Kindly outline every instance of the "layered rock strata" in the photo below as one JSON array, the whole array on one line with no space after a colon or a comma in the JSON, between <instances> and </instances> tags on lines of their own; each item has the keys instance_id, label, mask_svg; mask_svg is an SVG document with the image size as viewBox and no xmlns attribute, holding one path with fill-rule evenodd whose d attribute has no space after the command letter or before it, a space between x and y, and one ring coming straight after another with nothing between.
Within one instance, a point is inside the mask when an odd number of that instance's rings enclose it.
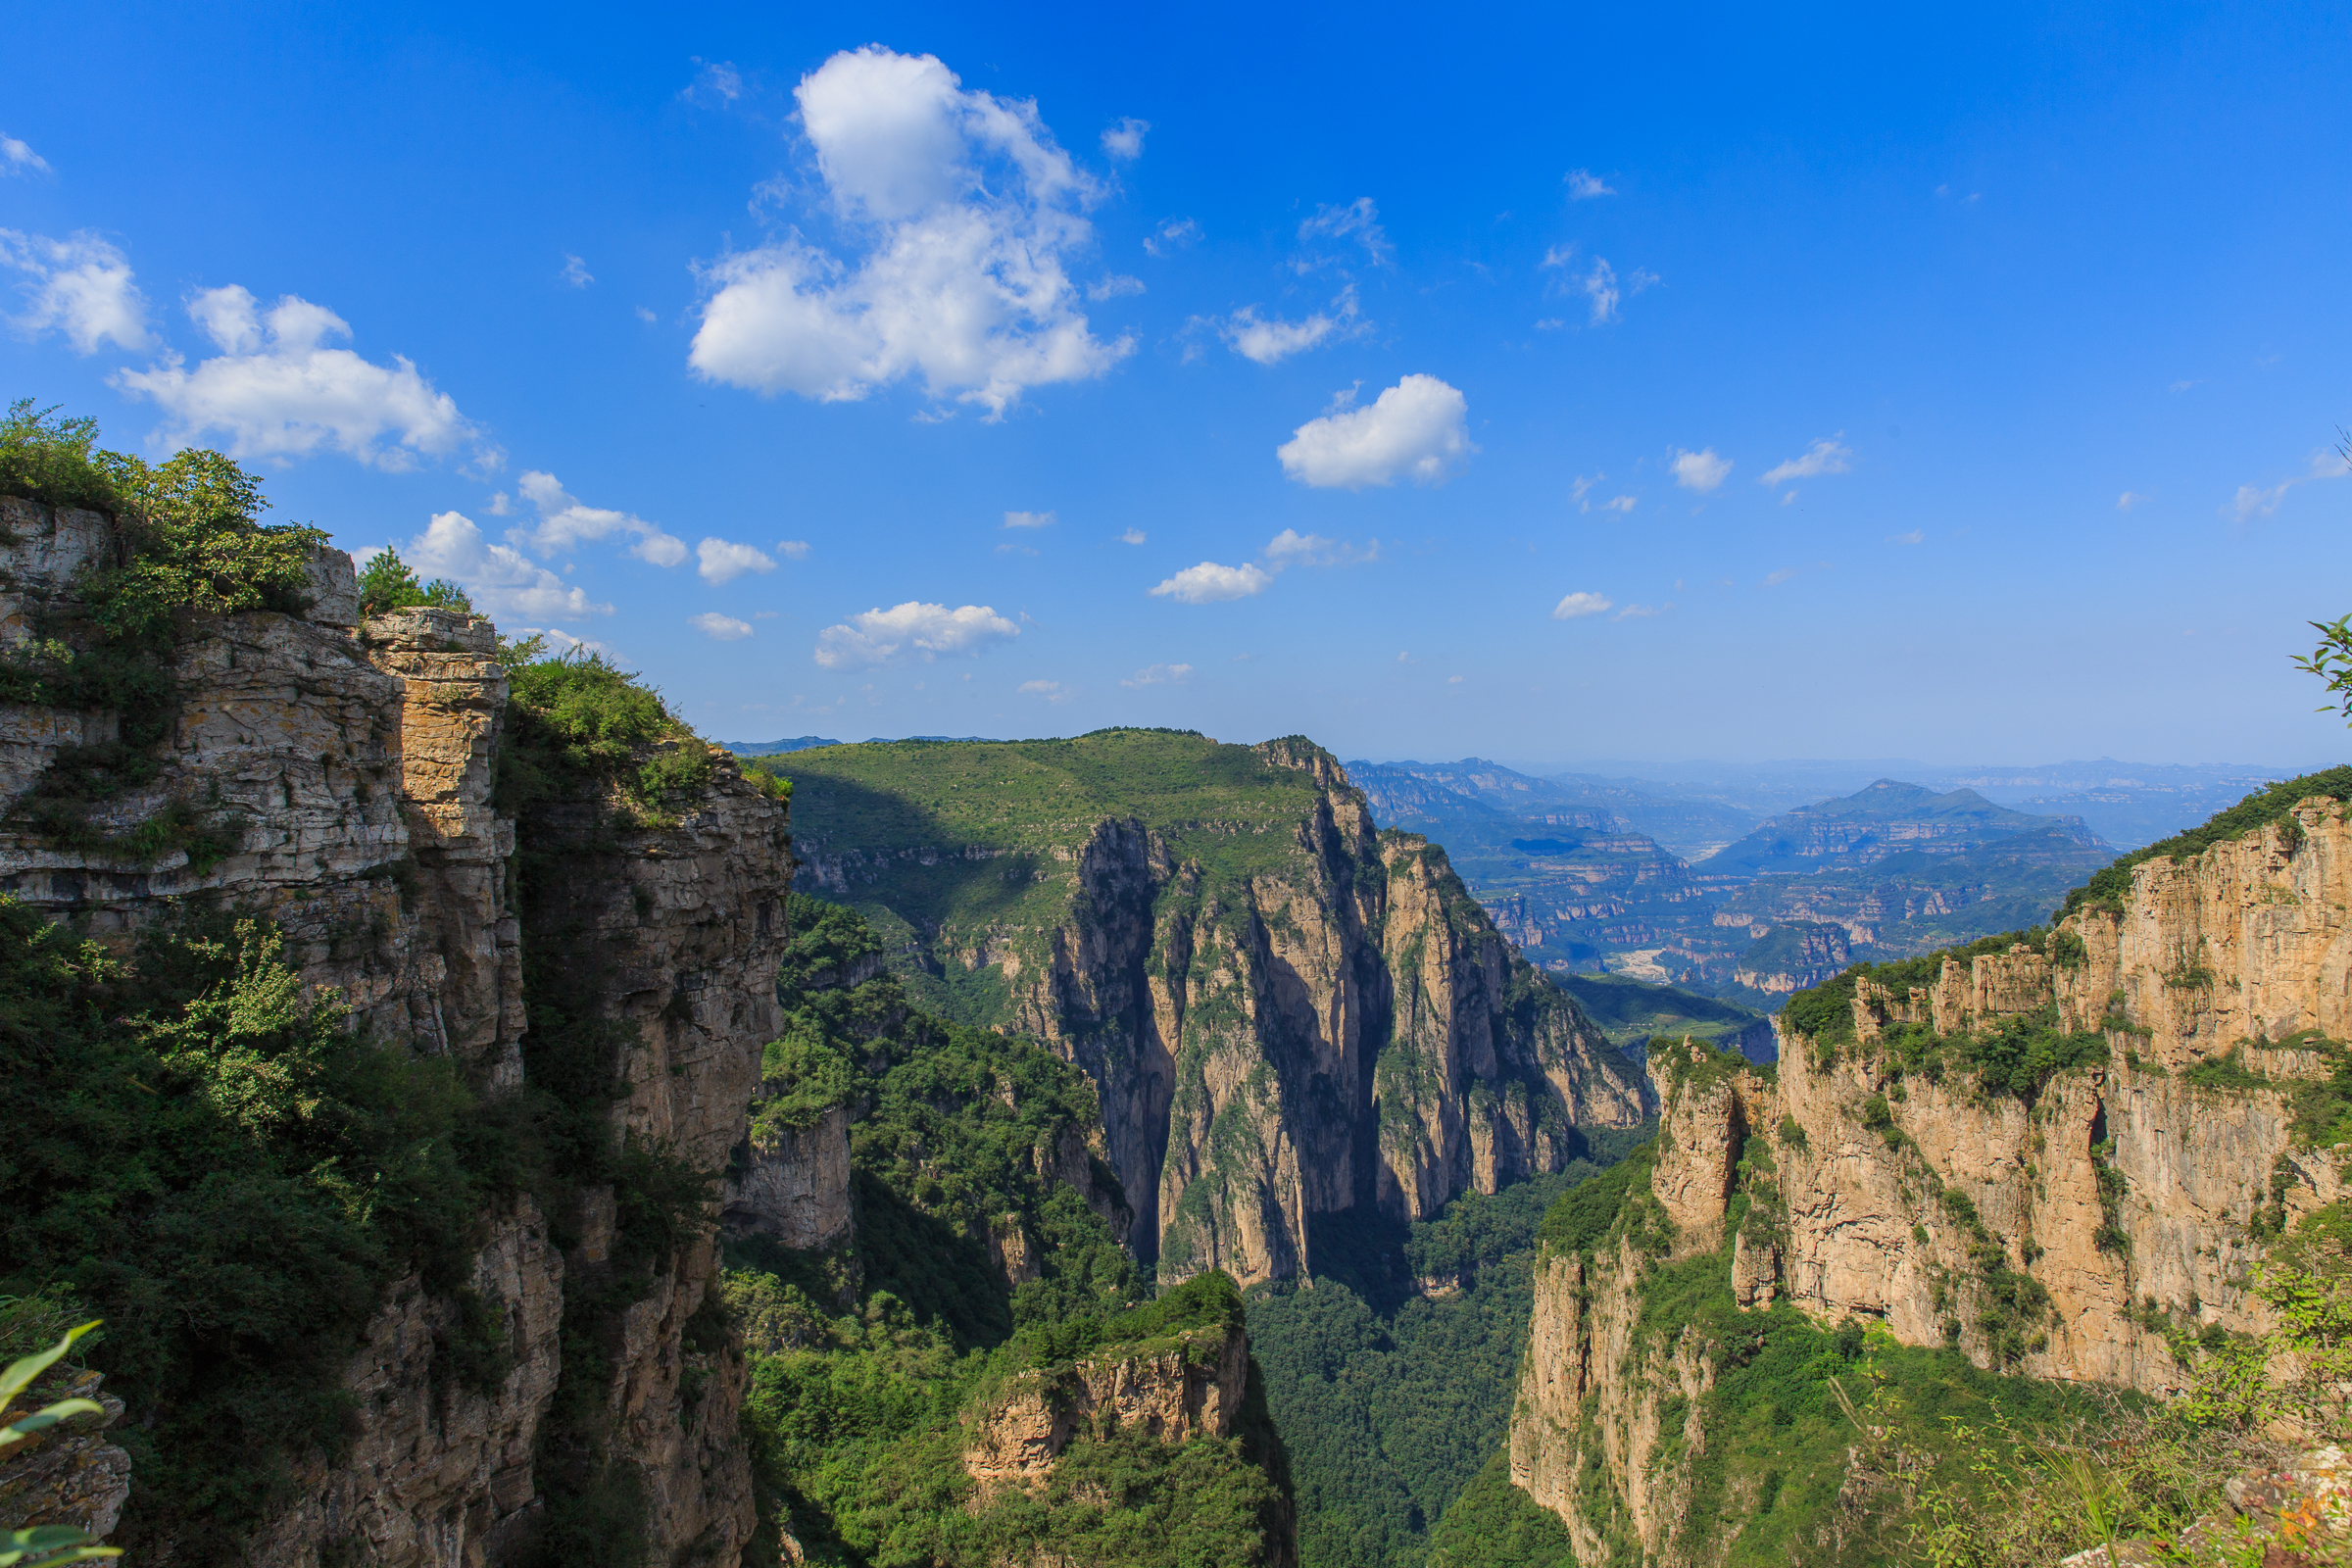
<instances>
[{"instance_id":1,"label":"layered rock strata","mask_svg":"<svg viewBox=\"0 0 2352 1568\"><path fill-rule=\"evenodd\" d=\"M493 805L492 772L509 692L490 622L445 610L412 609L361 622L350 557L324 549L314 559L305 613L244 612L199 625L175 645L175 710L155 781L98 806L92 825L119 835L174 804L200 814L232 848L201 867L176 850L151 861L55 847L11 820L0 831L0 892L116 939L167 914L172 899L200 894L276 923L304 981L343 999L356 1028L460 1063L477 1094L509 1094L524 1084L524 952L564 947L564 1011L606 1020L628 1036L616 1123L716 1172L744 1134L760 1050L775 1024L773 982L792 865L785 813L716 754L710 786L660 825L609 831L615 814L583 805L533 825L534 851L558 871L529 922L514 903L518 827ZM386 1568L494 1563L525 1533L541 1507L540 1436L562 1368L559 1328L567 1292L599 1281L610 1240L612 1196L587 1193L564 1227L570 1251L527 1200L485 1217L470 1290L503 1330L513 1367L494 1390L453 1384L442 1361L459 1306L407 1280L391 1289L343 1375L357 1411L349 1453L301 1475L298 1500L256 1537L254 1560L302 1568L350 1549ZM746 1375L740 1354L688 1350L685 1331L715 1272L708 1237L674 1255L619 1326L606 1406L648 1496L653 1560L733 1559L754 1528L749 1467L735 1425ZM0 498L0 652L75 628L79 575L121 550L105 515ZM118 715L0 706L0 810L16 804L67 747L114 739Z\"/></svg>"},{"instance_id":2,"label":"layered rock strata","mask_svg":"<svg viewBox=\"0 0 2352 1568\"><path fill-rule=\"evenodd\" d=\"M1212 1326L1182 1332L1162 1346L1115 1348L1079 1361L1057 1374L1024 1371L978 1420L962 1462L984 1497L1008 1487L1041 1488L1071 1439L1085 1432L1134 1431L1173 1445L1200 1436L1230 1437L1248 1388L1249 1360L1246 1336L1239 1326Z\"/></svg>"},{"instance_id":3,"label":"layered rock strata","mask_svg":"<svg viewBox=\"0 0 2352 1568\"><path fill-rule=\"evenodd\" d=\"M1463 888L1439 849L1415 835L1378 832L1364 800L1329 754L1295 739L1245 750L1192 742L1232 772L1289 770L1298 815L1279 825L1157 822L1130 815L1054 826L1044 851L963 843L874 849L837 837L808 854L808 888L859 903L885 878L970 878L975 861L1014 858L1004 877L1067 890L1032 924L1002 919L915 933L905 958L952 963L1004 985L998 1022L1036 1037L1090 1073L1100 1094L1107 1156L1134 1210L1131 1244L1170 1281L1221 1267L1246 1284L1309 1272L1311 1219L1361 1204L1425 1219L1456 1195L1561 1168L1578 1152L1577 1126L1637 1126L1651 1107L1645 1081L1566 995L1529 967ZM1217 843L1256 836L1244 864L1222 863Z\"/></svg>"},{"instance_id":4,"label":"layered rock strata","mask_svg":"<svg viewBox=\"0 0 2352 1568\"><path fill-rule=\"evenodd\" d=\"M2046 945L1943 961L1929 982L1896 991L1863 976L1851 984L1850 1027L1818 1039L1785 1025L1777 1073L1718 1071L1704 1054L1673 1089L1645 1197L1670 1217L1677 1255L1723 1250L1736 1299L1751 1308L1785 1298L1821 1322L1875 1321L1909 1346L1955 1345L1984 1367L2168 1393L2181 1383L2167 1332L2261 1332L2275 1325L2252 1281L2267 1239L2343 1196L2342 1153L2297 1144L2291 1103L2296 1081L2324 1070L2308 1034L2352 1034L2352 830L2338 802L2313 798L2277 823L2182 858L2140 863L2120 910L2087 906L2063 919ZM1628 1338L1642 1265L1624 1248L1593 1258L1544 1255L1511 1443L1514 1479L1598 1550L1588 1483L1578 1482L1597 1446L1608 1496L1637 1522L1647 1560L1672 1561L1675 1468L1650 1465L1659 1409L1711 1384L1710 1348L1681 1339L1642 1345ZM2019 1022L2104 1040L2106 1060L2050 1075L2032 1094L1984 1093L1972 1069L1903 1072L1889 1032L1904 1024L1951 1040ZM2047 1308L2022 1318L1991 1298L2002 1274L2046 1295ZM2228 1057L2237 1069L2190 1079L2182 1069Z\"/></svg>"}]
</instances>

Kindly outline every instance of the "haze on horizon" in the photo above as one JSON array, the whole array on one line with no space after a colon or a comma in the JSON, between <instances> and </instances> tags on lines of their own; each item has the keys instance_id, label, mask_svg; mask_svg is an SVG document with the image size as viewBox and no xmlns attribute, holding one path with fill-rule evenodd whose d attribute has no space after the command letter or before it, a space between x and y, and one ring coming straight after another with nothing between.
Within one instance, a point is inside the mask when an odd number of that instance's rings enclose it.
<instances>
[{"instance_id":1,"label":"haze on horizon","mask_svg":"<svg viewBox=\"0 0 2352 1568\"><path fill-rule=\"evenodd\" d=\"M278 513L463 581L502 627L586 641L644 673L710 736L1066 734L1115 722L1183 726L1241 741L1304 731L1345 758L1499 758L1533 770L1628 758L2063 760L2315 767L2343 760L2345 730L2287 660L2352 603L2352 485L2338 441L2352 419L2352 347L2340 260L2352 247L2352 8L1996 9L1952 20L1859 12L1489 13L1433 33L1423 13L1074 18L905 5L808 15L241 9L232 15L108 3L15 20L12 96L0 110L0 338L7 393L91 416L125 450L217 445L266 471Z\"/></svg>"}]
</instances>

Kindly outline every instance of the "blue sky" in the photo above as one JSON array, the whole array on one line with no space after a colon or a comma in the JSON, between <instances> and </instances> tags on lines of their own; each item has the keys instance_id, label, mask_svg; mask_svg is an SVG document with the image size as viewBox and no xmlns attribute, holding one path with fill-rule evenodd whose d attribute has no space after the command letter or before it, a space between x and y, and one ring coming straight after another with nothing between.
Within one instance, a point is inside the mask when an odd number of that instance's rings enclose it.
<instances>
[{"instance_id":1,"label":"blue sky","mask_svg":"<svg viewBox=\"0 0 2352 1568\"><path fill-rule=\"evenodd\" d=\"M110 444L160 453L184 440L239 452L265 473L279 514L462 575L507 629L535 625L610 648L712 736L1071 733L1114 721L1186 726L1237 741L1301 730L1351 757L1488 757L1566 767L1594 757L2340 761L2346 733L2288 663L2308 621L2352 611L2352 487L2332 447L2352 417L2352 12L2342 6L1952 11L1554 8L1502 11L901 7L326 11L98 6L18 17L0 123L0 383L100 419Z\"/></svg>"}]
</instances>

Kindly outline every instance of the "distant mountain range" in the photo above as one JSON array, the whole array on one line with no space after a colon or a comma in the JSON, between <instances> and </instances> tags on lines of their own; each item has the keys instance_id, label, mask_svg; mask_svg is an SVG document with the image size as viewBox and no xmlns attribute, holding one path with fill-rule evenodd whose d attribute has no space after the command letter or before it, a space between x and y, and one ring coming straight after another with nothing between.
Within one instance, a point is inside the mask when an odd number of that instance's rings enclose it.
<instances>
[{"instance_id":1,"label":"distant mountain range","mask_svg":"<svg viewBox=\"0 0 2352 1568\"><path fill-rule=\"evenodd\" d=\"M804 736L767 742L719 741L714 744L740 756L760 756L776 755L847 744L841 740L814 736ZM914 741L953 743L991 743L990 738L971 736L919 735L900 738L872 737L866 744L883 744L895 739Z\"/></svg>"},{"instance_id":2,"label":"distant mountain range","mask_svg":"<svg viewBox=\"0 0 2352 1568\"><path fill-rule=\"evenodd\" d=\"M1534 961L1559 975L1608 972L1765 1008L1856 958L1897 956L2044 920L2051 906L2118 853L2079 815L2029 811L1997 804L1971 787L1941 790L1884 776L1841 798L1812 801L1764 818L1731 801L1654 792L1650 782L1583 774L1539 779L1480 758L1453 763L1348 763L1380 819L1422 832L1446 846L1457 869L1498 925Z\"/></svg>"}]
</instances>

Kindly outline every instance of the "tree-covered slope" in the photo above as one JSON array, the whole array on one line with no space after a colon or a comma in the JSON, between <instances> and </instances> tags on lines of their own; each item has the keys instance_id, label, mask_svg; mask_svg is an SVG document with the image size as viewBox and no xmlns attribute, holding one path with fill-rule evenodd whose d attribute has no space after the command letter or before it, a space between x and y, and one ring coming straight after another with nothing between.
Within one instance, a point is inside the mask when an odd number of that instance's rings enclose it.
<instances>
[{"instance_id":1,"label":"tree-covered slope","mask_svg":"<svg viewBox=\"0 0 2352 1568\"><path fill-rule=\"evenodd\" d=\"M854 1226L849 1241L818 1250L793 1250L756 1233L729 1241L725 1298L754 1357L746 1420L754 1439L771 1557L786 1534L809 1563L978 1565L1055 1559L1147 1568L1288 1561L1290 1513L1280 1446L1258 1400L1245 1403L1231 1436L1195 1435L1179 1443L1100 1423L1075 1433L1041 1489L983 1493L963 1463L977 1431L1018 1378L1070 1379L1082 1362L1134 1361L1241 1328L1241 1299L1230 1278L1212 1273L1156 1297L1118 1243L1116 1178L1094 1165L1085 1195L1054 1174L1054 1152L1099 1133L1093 1089L1084 1076L1029 1040L946 1022L910 1006L896 976L858 963L879 946L856 911L797 897L791 909L795 939L778 981L784 1027L765 1057L760 1121L809 1126L835 1106L849 1109ZM1002 1241L1012 1236L1025 1266L1007 1265Z\"/></svg>"}]
</instances>

